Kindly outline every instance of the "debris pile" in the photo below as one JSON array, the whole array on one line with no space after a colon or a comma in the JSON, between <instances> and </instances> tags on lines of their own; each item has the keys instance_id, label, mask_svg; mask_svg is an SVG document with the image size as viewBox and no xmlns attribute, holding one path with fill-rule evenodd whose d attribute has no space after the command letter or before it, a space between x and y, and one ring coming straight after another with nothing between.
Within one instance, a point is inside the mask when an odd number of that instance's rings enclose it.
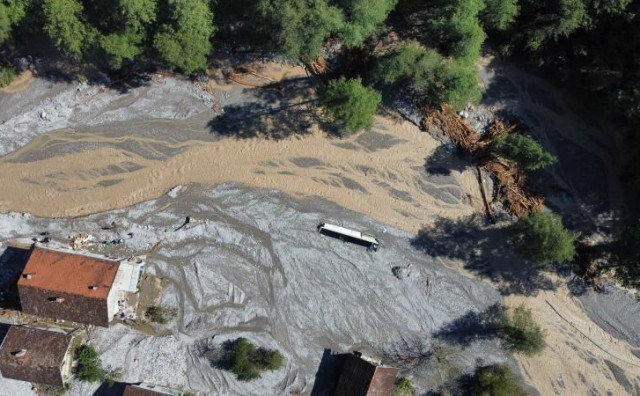
<instances>
[{"instance_id":1,"label":"debris pile","mask_svg":"<svg viewBox=\"0 0 640 396\"><path fill-rule=\"evenodd\" d=\"M525 172L491 154L490 149L494 141L503 134L523 132L523 128L517 123L508 125L496 117L489 125L485 134L481 137L465 120L443 105L440 109L422 108L426 115L422 122L422 127L427 130L441 133L451 141L463 155L468 156L478 165L478 179L488 217L494 221L491 205L501 201L508 213L518 217L528 212L540 210L544 201L542 196L531 190L528 184ZM487 196L483 185L482 170L488 172L497 182L497 187L491 200Z\"/></svg>"}]
</instances>

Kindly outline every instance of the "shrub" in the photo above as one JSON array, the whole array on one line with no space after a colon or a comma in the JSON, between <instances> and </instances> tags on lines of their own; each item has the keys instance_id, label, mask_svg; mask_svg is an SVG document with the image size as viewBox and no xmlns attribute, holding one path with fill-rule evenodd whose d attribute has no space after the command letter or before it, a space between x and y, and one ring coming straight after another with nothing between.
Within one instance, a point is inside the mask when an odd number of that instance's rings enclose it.
<instances>
[{"instance_id":1,"label":"shrub","mask_svg":"<svg viewBox=\"0 0 640 396\"><path fill-rule=\"evenodd\" d=\"M475 390L474 394L485 396L526 396L527 394L521 385L519 379L507 365L492 365L476 369L474 378L475 386Z\"/></svg>"},{"instance_id":2,"label":"shrub","mask_svg":"<svg viewBox=\"0 0 640 396\"><path fill-rule=\"evenodd\" d=\"M413 389L412 384L410 380L404 377L397 380L393 391L391 396L413 396Z\"/></svg>"},{"instance_id":3,"label":"shrub","mask_svg":"<svg viewBox=\"0 0 640 396\"><path fill-rule=\"evenodd\" d=\"M152 322L161 324L165 324L169 322L172 318L176 316L177 313L175 309L166 308L159 306L149 306L146 311L145 314Z\"/></svg>"},{"instance_id":4,"label":"shrub","mask_svg":"<svg viewBox=\"0 0 640 396\"><path fill-rule=\"evenodd\" d=\"M531 261L536 266L546 266L555 262L567 262L572 261L575 255L575 247L576 235L568 230L564 227L560 216L549 213L528 213L520 218L515 224L510 227L511 234L511 239L517 252L523 257Z\"/></svg>"},{"instance_id":5,"label":"shrub","mask_svg":"<svg viewBox=\"0 0 640 396\"><path fill-rule=\"evenodd\" d=\"M342 124L345 129L345 134L352 134L363 128L370 129L373 124L373 117L381 101L381 96L375 89L363 86L360 78L346 80L343 76L341 78L330 81L329 85L325 88L320 90L320 99L328 114L336 121Z\"/></svg>"},{"instance_id":6,"label":"shrub","mask_svg":"<svg viewBox=\"0 0 640 396\"><path fill-rule=\"evenodd\" d=\"M0 66L0 88L9 85L17 75L15 68L9 66L7 67Z\"/></svg>"},{"instance_id":7,"label":"shrub","mask_svg":"<svg viewBox=\"0 0 640 396\"><path fill-rule=\"evenodd\" d=\"M93 347L88 345L83 345L76 350L75 354L75 358L77 361L77 365L75 371L76 376L80 381L89 382L100 382L104 380L106 374L103 369L97 353Z\"/></svg>"},{"instance_id":8,"label":"shrub","mask_svg":"<svg viewBox=\"0 0 640 396\"><path fill-rule=\"evenodd\" d=\"M503 327L504 338L508 348L512 352L518 352L523 353L529 356L534 355L542 351L545 348L544 333L539 326L533 319L531 310L520 306L515 309L513 315L506 318Z\"/></svg>"},{"instance_id":9,"label":"shrub","mask_svg":"<svg viewBox=\"0 0 640 396\"><path fill-rule=\"evenodd\" d=\"M229 345L227 360L229 361L224 365L242 381L248 381L259 378L262 371L268 370L271 371L279 369L282 366L284 359L280 352L257 347L245 338L239 338Z\"/></svg>"},{"instance_id":10,"label":"shrub","mask_svg":"<svg viewBox=\"0 0 640 396\"><path fill-rule=\"evenodd\" d=\"M514 163L519 167L523 169L533 170L543 168L556 162L556 157L544 150L540 144L534 140L525 136L513 134L507 134L499 137L494 143L492 150L493 154L503 158Z\"/></svg>"}]
</instances>

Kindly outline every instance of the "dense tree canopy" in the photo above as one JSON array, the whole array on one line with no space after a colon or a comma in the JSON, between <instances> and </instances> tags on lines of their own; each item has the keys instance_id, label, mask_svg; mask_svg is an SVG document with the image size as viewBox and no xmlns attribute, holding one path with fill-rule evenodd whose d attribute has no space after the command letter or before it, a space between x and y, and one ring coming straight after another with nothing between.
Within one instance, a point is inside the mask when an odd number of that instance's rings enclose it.
<instances>
[{"instance_id":1,"label":"dense tree canopy","mask_svg":"<svg viewBox=\"0 0 640 396\"><path fill-rule=\"evenodd\" d=\"M214 31L213 24L213 16L205 0L168 0L169 10L169 18L160 28L154 39L154 45L164 60L172 66L186 73L190 73L196 70L206 68L207 58L212 49L210 40Z\"/></svg>"},{"instance_id":2,"label":"dense tree canopy","mask_svg":"<svg viewBox=\"0 0 640 396\"><path fill-rule=\"evenodd\" d=\"M479 16L485 5L483 0L454 0L452 1L434 1L432 6L427 8L425 23L429 34L435 37L434 43L443 51L444 55L453 56L461 62L470 64L476 61L480 53L481 46L486 36L480 24Z\"/></svg>"},{"instance_id":3,"label":"dense tree canopy","mask_svg":"<svg viewBox=\"0 0 640 396\"><path fill-rule=\"evenodd\" d=\"M106 52L109 66L113 69L120 69L124 60L132 61L138 58L144 51L144 45L147 38L147 32L150 27L156 20L156 0L119 0L118 4L112 8L111 13L120 16L115 18L118 22L111 23L107 28L100 40L100 47Z\"/></svg>"},{"instance_id":4,"label":"dense tree canopy","mask_svg":"<svg viewBox=\"0 0 640 396\"><path fill-rule=\"evenodd\" d=\"M0 44L9 38L12 26L16 24L24 18L27 4L27 0L5 0L0 2Z\"/></svg>"},{"instance_id":5,"label":"dense tree canopy","mask_svg":"<svg viewBox=\"0 0 640 396\"><path fill-rule=\"evenodd\" d=\"M323 42L343 25L344 17L340 10L325 0L258 0L257 7L269 24L268 31L272 34L279 49L286 56L293 59L300 57L313 59L319 56Z\"/></svg>"},{"instance_id":6,"label":"dense tree canopy","mask_svg":"<svg viewBox=\"0 0 640 396\"><path fill-rule=\"evenodd\" d=\"M339 34L344 44L349 47L353 47L361 45L367 38L378 30L396 4L398 0L340 0L338 3L341 7L345 16L345 23L339 30Z\"/></svg>"},{"instance_id":7,"label":"dense tree canopy","mask_svg":"<svg viewBox=\"0 0 640 396\"><path fill-rule=\"evenodd\" d=\"M338 36L347 47L355 47L360 45L380 28L398 0L259 0L256 5L260 13L266 20L268 25L267 34L274 37L276 46L280 52L293 59L300 57L314 59L320 55L322 45L326 39L332 36Z\"/></svg>"},{"instance_id":8,"label":"dense tree canopy","mask_svg":"<svg viewBox=\"0 0 640 396\"><path fill-rule=\"evenodd\" d=\"M81 2L77 0L43 0L43 7L45 18L44 30L49 36L58 48L78 58L84 53L86 46L91 40L87 40L91 32L84 23L83 18L83 6Z\"/></svg>"},{"instance_id":9,"label":"dense tree canopy","mask_svg":"<svg viewBox=\"0 0 640 396\"><path fill-rule=\"evenodd\" d=\"M484 25L487 29L504 30L508 28L515 20L519 12L518 0L485 0L485 8L480 14Z\"/></svg>"},{"instance_id":10,"label":"dense tree canopy","mask_svg":"<svg viewBox=\"0 0 640 396\"><path fill-rule=\"evenodd\" d=\"M481 95L481 91L477 81L476 73L474 68L462 65L455 61L443 58L436 50L423 47L417 43L409 43L396 52L381 58L374 73L374 79L383 83L401 86L408 86L419 100L435 106L445 102L458 110L468 103L478 101Z\"/></svg>"}]
</instances>

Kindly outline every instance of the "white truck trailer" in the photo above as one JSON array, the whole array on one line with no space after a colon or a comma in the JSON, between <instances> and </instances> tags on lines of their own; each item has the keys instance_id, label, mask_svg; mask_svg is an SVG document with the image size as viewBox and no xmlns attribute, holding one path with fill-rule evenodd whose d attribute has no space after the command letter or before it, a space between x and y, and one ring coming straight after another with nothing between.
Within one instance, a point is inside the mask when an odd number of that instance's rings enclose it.
<instances>
[{"instance_id":1,"label":"white truck trailer","mask_svg":"<svg viewBox=\"0 0 640 396\"><path fill-rule=\"evenodd\" d=\"M321 234L331 236L346 241L354 242L355 243L366 246L369 250L376 251L380 244L379 240L375 236L328 223L320 223L317 228Z\"/></svg>"}]
</instances>

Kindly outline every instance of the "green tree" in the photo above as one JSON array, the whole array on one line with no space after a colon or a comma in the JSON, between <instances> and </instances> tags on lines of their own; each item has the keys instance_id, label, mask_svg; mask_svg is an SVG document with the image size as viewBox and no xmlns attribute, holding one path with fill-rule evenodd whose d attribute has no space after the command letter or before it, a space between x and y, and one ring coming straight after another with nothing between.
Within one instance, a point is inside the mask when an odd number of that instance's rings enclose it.
<instances>
[{"instance_id":1,"label":"green tree","mask_svg":"<svg viewBox=\"0 0 640 396\"><path fill-rule=\"evenodd\" d=\"M484 7L484 0L453 0L436 2L434 6L428 9L425 22L427 28L434 37L434 41L444 50L445 55L449 55L454 57L463 64L469 65L476 62L480 54L481 47L486 36L480 24L479 16Z\"/></svg>"},{"instance_id":2,"label":"green tree","mask_svg":"<svg viewBox=\"0 0 640 396\"><path fill-rule=\"evenodd\" d=\"M25 10L30 0L0 0L0 45L10 37L12 27L22 20L25 15Z\"/></svg>"},{"instance_id":3,"label":"green tree","mask_svg":"<svg viewBox=\"0 0 640 396\"><path fill-rule=\"evenodd\" d=\"M355 47L361 45L365 40L379 29L397 3L397 0L343 0L338 2L342 6L345 17L345 23L339 31L340 38L347 47Z\"/></svg>"},{"instance_id":4,"label":"green tree","mask_svg":"<svg viewBox=\"0 0 640 396\"><path fill-rule=\"evenodd\" d=\"M124 60L132 61L139 57L144 51L144 47L147 36L147 32L154 23L156 19L156 0L121 0L113 7L114 21L108 32L100 38L100 47L107 53L109 68L116 69L120 69Z\"/></svg>"},{"instance_id":5,"label":"green tree","mask_svg":"<svg viewBox=\"0 0 640 396\"><path fill-rule=\"evenodd\" d=\"M585 0L565 0L553 1L522 0L521 4L522 14L522 20L525 21L521 29L525 29L518 33L525 37L526 45L532 50L537 50L550 40L557 40L560 38L569 36L572 33L581 28L589 26L591 20Z\"/></svg>"},{"instance_id":6,"label":"green tree","mask_svg":"<svg viewBox=\"0 0 640 396\"><path fill-rule=\"evenodd\" d=\"M515 20L519 12L518 0L485 0L486 7L481 13L481 18L485 27L489 29L500 30L506 30Z\"/></svg>"},{"instance_id":7,"label":"green tree","mask_svg":"<svg viewBox=\"0 0 640 396\"><path fill-rule=\"evenodd\" d=\"M516 251L523 257L531 261L533 265L542 267L554 263L568 262L572 261L575 255L575 247L576 235L565 228L562 223L561 217L555 214L538 212L536 213L529 213L523 216L514 224L510 227L511 239Z\"/></svg>"},{"instance_id":8,"label":"green tree","mask_svg":"<svg viewBox=\"0 0 640 396\"><path fill-rule=\"evenodd\" d=\"M237 375L237 378L242 381L249 381L259 378L262 371L267 370L273 371L282 367L284 357L277 351L257 347L245 338L239 338L230 345L228 353L228 360L227 365L232 372Z\"/></svg>"},{"instance_id":9,"label":"green tree","mask_svg":"<svg viewBox=\"0 0 640 396\"><path fill-rule=\"evenodd\" d=\"M88 345L83 345L76 350L75 354L75 358L77 361L77 365L75 371L76 376L80 381L89 382L100 382L104 380L106 374L102 366L97 353L93 347Z\"/></svg>"},{"instance_id":10,"label":"green tree","mask_svg":"<svg viewBox=\"0 0 640 396\"><path fill-rule=\"evenodd\" d=\"M320 90L320 100L327 112L334 120L339 122L345 129L346 134L352 134L363 128L369 130L373 124L373 117L381 101L381 95L375 89L363 86L360 78L346 80L344 77L338 79L330 81L327 87Z\"/></svg>"},{"instance_id":11,"label":"green tree","mask_svg":"<svg viewBox=\"0 0 640 396\"><path fill-rule=\"evenodd\" d=\"M469 103L475 103L479 102L482 96L482 91L478 83L477 72L474 66L464 65L457 62L447 61L444 73L442 74L440 83L444 88L441 93L441 101L448 104L455 110L460 110Z\"/></svg>"},{"instance_id":12,"label":"green tree","mask_svg":"<svg viewBox=\"0 0 640 396\"><path fill-rule=\"evenodd\" d=\"M481 92L474 67L463 65L455 61L445 59L435 50L423 47L416 42L405 44L399 51L380 58L373 76L374 80L387 84L396 85L395 89L404 86L408 86L418 100L436 106L446 103L457 110L464 107L468 103L475 103L481 98Z\"/></svg>"},{"instance_id":13,"label":"green tree","mask_svg":"<svg viewBox=\"0 0 640 396\"><path fill-rule=\"evenodd\" d=\"M469 394L483 396L526 396L527 392L523 388L517 375L506 365L492 365L476 369L474 392Z\"/></svg>"},{"instance_id":14,"label":"green tree","mask_svg":"<svg viewBox=\"0 0 640 396\"><path fill-rule=\"evenodd\" d=\"M538 169L551 165L556 162L556 157L544 150L540 144L534 140L525 136L514 134L505 134L496 139L492 147L492 153L509 161L515 163L519 168L531 170Z\"/></svg>"},{"instance_id":15,"label":"green tree","mask_svg":"<svg viewBox=\"0 0 640 396\"><path fill-rule=\"evenodd\" d=\"M80 58L83 54L84 50L92 39L90 31L83 21L83 6L78 0L43 0L43 7L45 18L44 30L52 40L54 44L57 48L67 52L77 58Z\"/></svg>"},{"instance_id":16,"label":"green tree","mask_svg":"<svg viewBox=\"0 0 640 396\"><path fill-rule=\"evenodd\" d=\"M206 68L207 58L211 52L212 48L210 40L214 31L213 22L213 15L206 1L202 0L168 0L169 21L161 26L154 40L154 46L165 61L173 67L187 74Z\"/></svg>"},{"instance_id":17,"label":"green tree","mask_svg":"<svg viewBox=\"0 0 640 396\"><path fill-rule=\"evenodd\" d=\"M280 52L292 60L300 57L313 60L319 56L325 39L339 30L343 26L344 17L340 9L330 4L325 0L259 0L256 5L259 12L266 21L268 33L272 36Z\"/></svg>"},{"instance_id":18,"label":"green tree","mask_svg":"<svg viewBox=\"0 0 640 396\"><path fill-rule=\"evenodd\" d=\"M513 315L506 317L502 328L503 336L508 348L512 352L524 353L529 356L539 353L545 348L544 333L537 323L534 321L531 310L519 305L514 311Z\"/></svg>"},{"instance_id":19,"label":"green tree","mask_svg":"<svg viewBox=\"0 0 640 396\"><path fill-rule=\"evenodd\" d=\"M422 92L429 92L435 85L443 67L443 58L436 50L422 47L418 42L411 42L401 47L398 51L385 56L379 59L374 74L374 79L380 82L391 84L399 83L405 85L410 85L415 91Z\"/></svg>"}]
</instances>

